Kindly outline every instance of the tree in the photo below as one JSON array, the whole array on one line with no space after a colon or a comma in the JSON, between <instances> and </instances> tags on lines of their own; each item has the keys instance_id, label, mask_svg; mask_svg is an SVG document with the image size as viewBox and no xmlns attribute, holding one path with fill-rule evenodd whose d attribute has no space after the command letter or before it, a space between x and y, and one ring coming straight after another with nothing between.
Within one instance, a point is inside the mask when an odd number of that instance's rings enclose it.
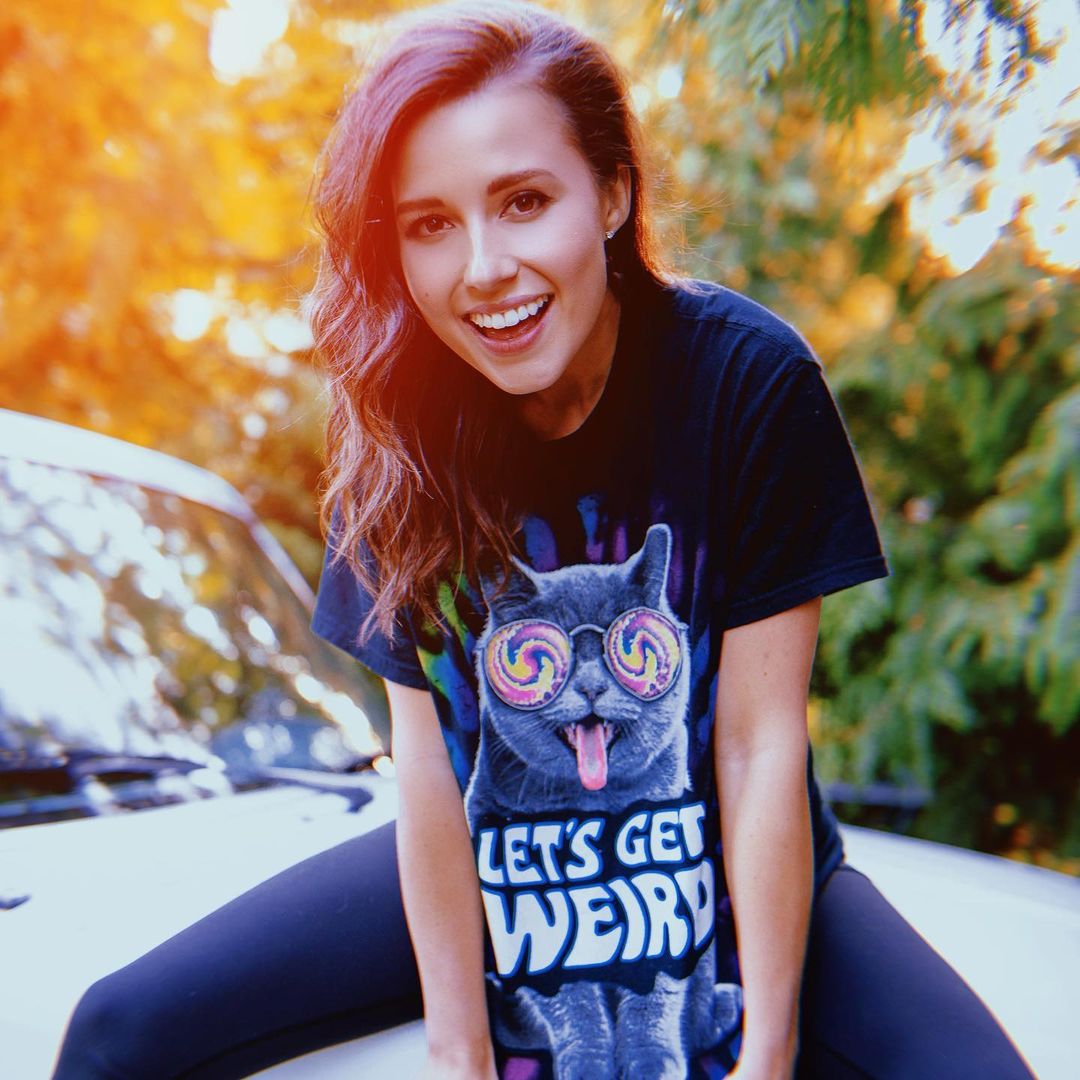
<instances>
[{"instance_id":1,"label":"tree","mask_svg":"<svg viewBox=\"0 0 1080 1080\"><path fill-rule=\"evenodd\" d=\"M321 551L314 506L322 416L319 381L304 342L300 303L312 277L311 232L304 210L315 157L354 65L354 46L337 33L345 4L309 4L297 8L285 37L270 48L261 71L230 82L214 72L208 48L218 3L213 0L94 0L89 5L19 1L0 10L0 155L13 166L0 171L0 199L7 236L0 259L0 320L5 346L0 373L0 399L24 409L172 452L213 469L241 487L310 574L317 573ZM347 7L354 20L373 15L376 5L360 3ZM204 307L202 325L193 327L188 299Z\"/></svg>"},{"instance_id":2,"label":"tree","mask_svg":"<svg viewBox=\"0 0 1080 1080\"><path fill-rule=\"evenodd\" d=\"M1054 55L1040 43L1029 17L1005 5L945 4L953 20L999 19L998 64L950 74L926 54L918 23L929 4L905 5L906 23L891 18L884 5L865 2L734 3L666 3L631 25L611 24L615 45L636 77L649 131L663 143L667 200L694 272L726 281L781 312L805 332L825 363L873 492L893 576L827 601L814 683L820 768L825 776L858 784L881 780L930 788L934 797L915 825L922 835L998 850L1019 849L1065 868L1080 869L1080 806L1074 762L1080 758L1080 580L1077 331L1080 301L1075 279L1057 273L1029 228L1031 205L1021 203L992 249L961 275L913 225L926 180L896 168L901 149L934 116L951 151L937 164L936 184L959 160L973 166L959 214L980 212L993 163L979 119ZM1070 128L1058 124L1039 148L1049 162L1076 149ZM982 33L975 21L956 32Z\"/></svg>"}]
</instances>

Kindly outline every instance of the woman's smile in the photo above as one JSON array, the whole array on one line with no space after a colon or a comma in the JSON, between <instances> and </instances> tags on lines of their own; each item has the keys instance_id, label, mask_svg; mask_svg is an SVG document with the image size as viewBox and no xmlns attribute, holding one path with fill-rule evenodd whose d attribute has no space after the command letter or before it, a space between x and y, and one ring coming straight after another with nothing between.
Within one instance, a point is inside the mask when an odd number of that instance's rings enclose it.
<instances>
[{"instance_id":1,"label":"woman's smile","mask_svg":"<svg viewBox=\"0 0 1080 1080\"><path fill-rule=\"evenodd\" d=\"M429 327L451 350L505 392L543 402L564 404L572 411L601 388L614 351L620 309L608 288L604 233L622 224L628 208L628 180L601 186L571 136L561 105L528 83L499 83L431 111L406 134L395 173L394 196L402 270L413 302Z\"/></svg>"},{"instance_id":2,"label":"woman's smile","mask_svg":"<svg viewBox=\"0 0 1080 1080\"><path fill-rule=\"evenodd\" d=\"M548 294L521 304L512 302L500 306L493 312L475 310L467 316L468 321L488 349L497 356L510 356L533 348L540 339L546 317L551 309L552 295Z\"/></svg>"}]
</instances>

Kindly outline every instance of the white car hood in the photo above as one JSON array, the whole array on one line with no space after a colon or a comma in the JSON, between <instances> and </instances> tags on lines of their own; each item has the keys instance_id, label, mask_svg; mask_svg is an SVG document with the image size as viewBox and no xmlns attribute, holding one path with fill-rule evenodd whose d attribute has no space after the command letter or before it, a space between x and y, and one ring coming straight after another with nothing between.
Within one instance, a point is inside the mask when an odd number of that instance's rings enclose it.
<instances>
[{"instance_id":1,"label":"white car hood","mask_svg":"<svg viewBox=\"0 0 1080 1080\"><path fill-rule=\"evenodd\" d=\"M396 785L373 775L367 783L375 798L357 813L348 813L346 798L290 787L117 816L0 831L0 899L28 895L26 903L0 913L0 1041L5 1076L17 1080L47 1080L65 1024L78 997L97 978L126 963L249 888L306 857L392 820L397 810ZM1042 1080L1062 1080L1073 1075L1078 1048L1073 1017L1080 990L1080 882L1064 876L945 846L844 826L847 855L980 994L1003 1023ZM259 1073L266 1080L338 1080L415 1074L425 1057L422 1025L417 1023L313 1053Z\"/></svg>"},{"instance_id":2,"label":"white car hood","mask_svg":"<svg viewBox=\"0 0 1080 1080\"><path fill-rule=\"evenodd\" d=\"M137 812L0 831L0 898L9 902L26 895L27 901L0 913L0 1035L4 1076L19 1080L48 1078L67 1018L81 994L97 978L124 965L239 894L298 861L393 819L397 808L396 785L374 775L366 783L375 798L356 813L347 813L348 801L342 796L286 787Z\"/></svg>"}]
</instances>

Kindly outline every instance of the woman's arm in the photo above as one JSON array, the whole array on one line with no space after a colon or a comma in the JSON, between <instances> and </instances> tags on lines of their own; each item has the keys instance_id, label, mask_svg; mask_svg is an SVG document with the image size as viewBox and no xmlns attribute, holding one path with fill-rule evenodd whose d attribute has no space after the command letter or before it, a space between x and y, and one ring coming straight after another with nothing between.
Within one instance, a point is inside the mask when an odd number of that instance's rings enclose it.
<instances>
[{"instance_id":1,"label":"woman's arm","mask_svg":"<svg viewBox=\"0 0 1080 1080\"><path fill-rule=\"evenodd\" d=\"M805 954L813 880L813 856L807 785L807 690L817 637L820 597L787 611L724 633L717 689L715 751L725 869L734 913L744 993L744 1034L736 1076L741 1080L790 1080L797 1049L799 993Z\"/></svg>"},{"instance_id":2,"label":"woman's arm","mask_svg":"<svg viewBox=\"0 0 1080 1080\"><path fill-rule=\"evenodd\" d=\"M397 839L402 896L421 981L428 1046L428 1077L494 1080L496 1075L487 1012L483 968L483 917L476 869L459 787L453 774L430 692L386 682L393 726L393 755L399 784L400 802Z\"/></svg>"}]
</instances>

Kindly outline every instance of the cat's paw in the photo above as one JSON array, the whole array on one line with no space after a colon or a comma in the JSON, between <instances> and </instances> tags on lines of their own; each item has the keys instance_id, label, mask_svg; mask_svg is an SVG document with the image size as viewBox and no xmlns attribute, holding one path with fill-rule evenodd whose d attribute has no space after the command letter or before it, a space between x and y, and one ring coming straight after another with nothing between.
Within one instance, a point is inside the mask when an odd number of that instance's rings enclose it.
<instances>
[{"instance_id":1,"label":"cat's paw","mask_svg":"<svg viewBox=\"0 0 1080 1080\"><path fill-rule=\"evenodd\" d=\"M740 1025L743 1007L743 993L741 985L734 983L719 983L713 987L713 1000L714 1044L726 1038Z\"/></svg>"},{"instance_id":2,"label":"cat's paw","mask_svg":"<svg viewBox=\"0 0 1080 1080\"><path fill-rule=\"evenodd\" d=\"M554 1069L555 1080L616 1080L616 1072L609 1053L600 1048L589 1049L582 1047L564 1048L555 1054Z\"/></svg>"},{"instance_id":3,"label":"cat's paw","mask_svg":"<svg viewBox=\"0 0 1080 1080\"><path fill-rule=\"evenodd\" d=\"M687 1062L684 1055L669 1048L660 1047L639 1048L631 1054L624 1055L618 1071L619 1080L685 1080L688 1069Z\"/></svg>"}]
</instances>

